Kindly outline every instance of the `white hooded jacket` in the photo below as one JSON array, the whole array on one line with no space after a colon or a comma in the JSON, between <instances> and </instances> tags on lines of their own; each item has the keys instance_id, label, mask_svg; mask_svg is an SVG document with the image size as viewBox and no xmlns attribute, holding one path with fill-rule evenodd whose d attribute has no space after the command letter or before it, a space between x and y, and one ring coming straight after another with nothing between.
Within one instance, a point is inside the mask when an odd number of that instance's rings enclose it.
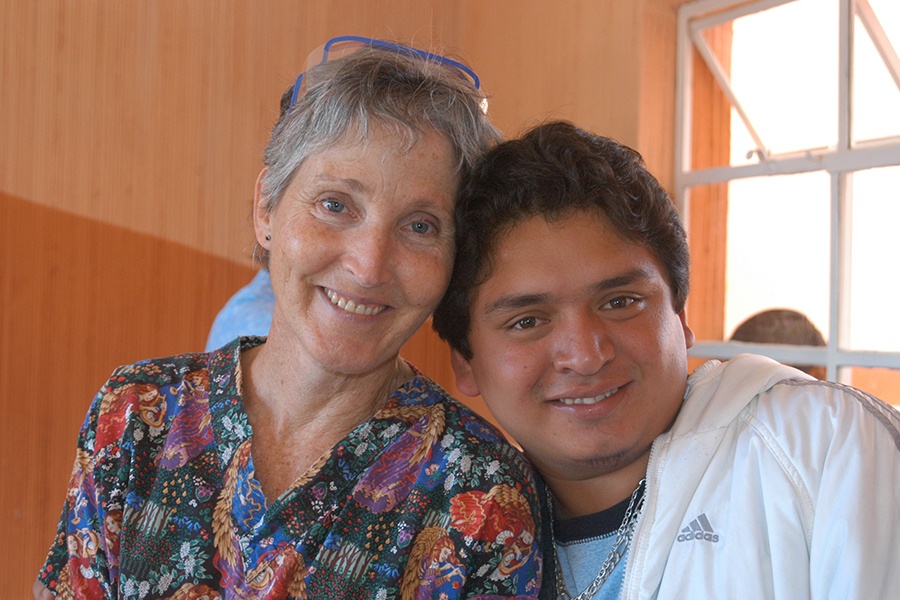
<instances>
[{"instance_id":1,"label":"white hooded jacket","mask_svg":"<svg viewBox=\"0 0 900 600\"><path fill-rule=\"evenodd\" d=\"M671 430L656 439L651 450L644 507L629 552L622 597L626 599L738 598L743 599L900 599L900 414L884 403L848 386L815 380L796 370L759 356L741 354L725 363L710 360L689 377L685 401Z\"/></svg>"}]
</instances>

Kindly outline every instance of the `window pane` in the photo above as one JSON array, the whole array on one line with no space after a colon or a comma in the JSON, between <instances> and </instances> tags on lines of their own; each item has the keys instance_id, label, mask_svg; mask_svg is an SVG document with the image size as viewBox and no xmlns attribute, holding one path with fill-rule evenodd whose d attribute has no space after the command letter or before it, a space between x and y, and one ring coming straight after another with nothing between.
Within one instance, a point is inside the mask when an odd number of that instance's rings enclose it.
<instances>
[{"instance_id":1,"label":"window pane","mask_svg":"<svg viewBox=\"0 0 900 600\"><path fill-rule=\"evenodd\" d=\"M810 173L797 175L736 180L729 185L725 306L725 331L728 336L741 321L763 310L773 308L789 308L799 311L809 318L827 340L829 335L828 320L830 232L830 179L826 173Z\"/></svg>"},{"instance_id":2,"label":"window pane","mask_svg":"<svg viewBox=\"0 0 900 600\"><path fill-rule=\"evenodd\" d=\"M856 172L852 178L852 196L850 274L850 338L846 345L852 350L900 351L900 313L896 301L900 296L900 280L897 261L900 256L900 237L896 228L900 222L900 166Z\"/></svg>"},{"instance_id":3,"label":"window pane","mask_svg":"<svg viewBox=\"0 0 900 600\"><path fill-rule=\"evenodd\" d=\"M900 408L900 370L877 368L870 368L855 367L842 370L842 380L888 403Z\"/></svg>"},{"instance_id":4,"label":"window pane","mask_svg":"<svg viewBox=\"0 0 900 600\"><path fill-rule=\"evenodd\" d=\"M900 135L900 89L861 19L857 17L854 21L852 96L852 136L854 142ZM888 53L896 53L900 31L900 2L893 0L889 3L871 0L871 5L879 26L883 30L888 40L880 39Z\"/></svg>"},{"instance_id":5,"label":"window pane","mask_svg":"<svg viewBox=\"0 0 900 600\"><path fill-rule=\"evenodd\" d=\"M736 96L767 149L775 154L824 147L835 147L837 139L838 48L836 43L838 28L838 4L836 0L796 0L765 11L737 19L733 22L732 85ZM732 114L732 164L747 163L746 155L757 148L739 118Z\"/></svg>"}]
</instances>

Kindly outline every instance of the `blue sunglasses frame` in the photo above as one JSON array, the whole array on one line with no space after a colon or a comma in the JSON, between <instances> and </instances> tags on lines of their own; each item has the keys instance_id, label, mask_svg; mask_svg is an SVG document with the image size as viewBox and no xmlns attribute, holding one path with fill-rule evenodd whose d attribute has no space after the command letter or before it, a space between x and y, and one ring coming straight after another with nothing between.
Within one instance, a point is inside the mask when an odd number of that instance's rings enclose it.
<instances>
[{"instance_id":1,"label":"blue sunglasses frame","mask_svg":"<svg viewBox=\"0 0 900 600\"><path fill-rule=\"evenodd\" d=\"M322 59L315 66L325 64L329 58L329 52L333 45L348 42L354 42L374 48L398 53L438 63L458 70L471 79L476 89L480 89L480 79L472 69L459 61L422 50L385 41L366 37L348 35L331 38L322 46ZM307 71L303 71L297 78L294 85L290 106L294 105L299 97L304 77Z\"/></svg>"}]
</instances>

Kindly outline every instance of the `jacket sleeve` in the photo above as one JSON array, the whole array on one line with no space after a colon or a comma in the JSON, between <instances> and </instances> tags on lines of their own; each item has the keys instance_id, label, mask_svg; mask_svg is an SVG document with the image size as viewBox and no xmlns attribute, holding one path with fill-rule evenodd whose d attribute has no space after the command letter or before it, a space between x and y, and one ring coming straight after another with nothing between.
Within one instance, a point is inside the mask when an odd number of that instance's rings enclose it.
<instances>
[{"instance_id":1,"label":"jacket sleeve","mask_svg":"<svg viewBox=\"0 0 900 600\"><path fill-rule=\"evenodd\" d=\"M831 426L820 441L829 440L822 454L822 466L814 496L815 509L810 548L810 581L811 597L824 599L863 598L900 598L900 565L897 561L897 544L900 538L900 414L888 405L857 390L831 385L829 393L834 397L824 403L832 415Z\"/></svg>"}]
</instances>

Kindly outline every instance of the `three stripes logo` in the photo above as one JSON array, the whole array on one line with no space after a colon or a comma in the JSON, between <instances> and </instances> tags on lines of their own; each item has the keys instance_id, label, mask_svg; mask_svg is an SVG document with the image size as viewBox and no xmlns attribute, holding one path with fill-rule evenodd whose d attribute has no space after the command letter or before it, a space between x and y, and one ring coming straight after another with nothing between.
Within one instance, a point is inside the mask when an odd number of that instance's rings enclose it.
<instances>
[{"instance_id":1,"label":"three stripes logo","mask_svg":"<svg viewBox=\"0 0 900 600\"><path fill-rule=\"evenodd\" d=\"M715 533L711 524L704 513L693 520L686 526L682 529L680 534L676 538L677 542L694 541L703 541L715 543L719 542L719 535Z\"/></svg>"}]
</instances>

